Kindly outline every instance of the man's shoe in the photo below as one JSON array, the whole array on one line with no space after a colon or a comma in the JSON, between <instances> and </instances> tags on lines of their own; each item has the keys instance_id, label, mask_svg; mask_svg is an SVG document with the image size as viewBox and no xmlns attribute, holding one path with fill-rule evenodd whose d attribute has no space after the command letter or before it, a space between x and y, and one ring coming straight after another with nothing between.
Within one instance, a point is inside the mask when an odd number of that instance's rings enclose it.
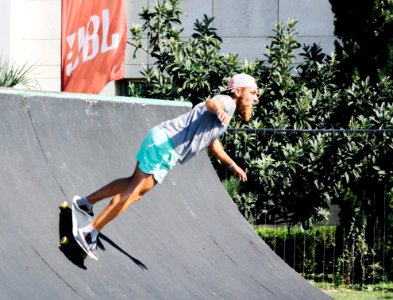
<instances>
[{"instance_id":1,"label":"man's shoe","mask_svg":"<svg viewBox=\"0 0 393 300\"><path fill-rule=\"evenodd\" d=\"M77 239L79 243L84 249L87 253L89 257L93 259L98 260L97 251L97 238L93 239L92 236L91 232L87 231L88 232L84 231L84 228L79 228L78 231Z\"/></svg>"},{"instance_id":2,"label":"man's shoe","mask_svg":"<svg viewBox=\"0 0 393 300\"><path fill-rule=\"evenodd\" d=\"M72 199L73 204L77 210L84 214L89 218L94 217L93 208L93 207L88 201L85 197L75 196L74 195L73 201Z\"/></svg>"}]
</instances>

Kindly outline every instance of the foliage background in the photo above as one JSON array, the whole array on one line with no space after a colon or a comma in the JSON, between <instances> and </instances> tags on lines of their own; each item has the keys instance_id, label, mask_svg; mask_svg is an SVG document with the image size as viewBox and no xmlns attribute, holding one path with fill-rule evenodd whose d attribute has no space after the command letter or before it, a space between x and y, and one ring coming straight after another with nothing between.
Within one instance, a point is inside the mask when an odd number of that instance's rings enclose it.
<instances>
[{"instance_id":1,"label":"foliage background","mask_svg":"<svg viewBox=\"0 0 393 300\"><path fill-rule=\"evenodd\" d=\"M365 78L370 77L372 82L377 82L380 75L392 77L393 73L393 2L390 0L362 0L361 2L354 0L341 1L339 0L329 0L335 17L335 35L340 39L336 41L336 51L340 56L342 63L341 69L342 71L339 77L341 82L347 84L351 82L354 76L364 80Z\"/></svg>"},{"instance_id":2,"label":"foliage background","mask_svg":"<svg viewBox=\"0 0 393 300\"><path fill-rule=\"evenodd\" d=\"M251 62L240 62L237 54L223 55L219 53L222 41L211 24L213 19L205 15L202 21L195 21L194 33L190 39L181 39L180 0L161 0L151 9L144 8L141 13L142 24L131 27L132 43L136 51L145 51L154 58L154 64L145 68L143 75L147 79L143 88L130 84L131 95L180 100L190 100L194 104L201 102L219 92L233 73L245 72L255 77L261 89L262 97L254 112L253 121L246 125L236 118L232 121L231 127L254 129L256 133L248 134L244 131L227 134L226 148L230 155L248 171L249 181L243 185L227 179L225 167L214 161L216 168L241 212L252 222L258 224L268 220L273 223L283 223L290 227L300 223L303 229L311 228L315 223L328 219L328 204L333 203L341 204L342 212L341 224L346 235L346 243L341 258L348 266L360 266L361 273L353 274L358 268L347 267L345 279L350 280L364 280L370 273L379 272L378 264L383 266L385 276L392 276L393 198L392 165L393 153L392 133L387 131L370 134L355 134L351 132L325 133L316 131L266 134L263 128L290 129L363 129L372 130L393 128L393 82L387 77L379 77L383 73L377 69L372 72L360 67L361 60L352 59L357 55L347 49L362 47L360 43L351 38L343 38L344 46L331 55L324 54L318 45L301 45L296 39L296 21L290 19L287 24L277 23L264 54L264 59ZM300 47L302 60L299 64L295 59L295 53ZM147 34L148 44L145 49L142 42L142 34ZM378 16L378 6L373 12L373 16Z\"/></svg>"}]
</instances>

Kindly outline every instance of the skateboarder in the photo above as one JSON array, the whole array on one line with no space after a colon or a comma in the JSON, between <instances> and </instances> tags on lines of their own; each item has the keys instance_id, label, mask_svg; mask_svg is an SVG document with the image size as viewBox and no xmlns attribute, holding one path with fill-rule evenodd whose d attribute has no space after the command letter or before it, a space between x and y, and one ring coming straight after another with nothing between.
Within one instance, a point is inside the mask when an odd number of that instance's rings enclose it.
<instances>
[{"instance_id":1,"label":"skateboarder","mask_svg":"<svg viewBox=\"0 0 393 300\"><path fill-rule=\"evenodd\" d=\"M93 217L93 205L102 199L113 197L104 210L87 226L78 230L78 239L90 254L96 259L96 242L98 234L104 226L121 214L133 203L137 201L157 184L162 182L168 171L174 167L177 161L183 164L201 151L207 148L241 181L247 181L246 174L225 151L218 138L226 131L233 113L237 110L246 122L250 119L253 105L258 101L258 91L255 79L247 74L237 74L230 79L227 90L211 99L197 105L190 111L176 118L161 123L150 130L145 137L136 156L137 162L133 175L129 177L117 179L104 186L87 197L74 196L73 203L75 208Z\"/></svg>"}]
</instances>

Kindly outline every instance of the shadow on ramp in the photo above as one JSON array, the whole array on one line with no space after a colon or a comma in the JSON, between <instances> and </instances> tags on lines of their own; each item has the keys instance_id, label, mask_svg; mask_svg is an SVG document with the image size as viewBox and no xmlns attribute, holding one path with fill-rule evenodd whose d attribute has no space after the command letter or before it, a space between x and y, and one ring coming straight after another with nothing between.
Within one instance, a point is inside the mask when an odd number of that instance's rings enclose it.
<instances>
[{"instance_id":1,"label":"shadow on ramp","mask_svg":"<svg viewBox=\"0 0 393 300\"><path fill-rule=\"evenodd\" d=\"M87 270L87 268L84 263L87 257L85 252L79 247L73 237L72 228L72 212L71 208L67 207L60 207L59 222L59 238L60 244L59 249L65 256L68 260L77 266L82 269ZM119 246L108 237L104 234L100 233L98 237L97 244L98 248L104 251L106 250L105 246L101 240L105 241L111 246L123 254L130 259L139 267L144 270L148 270L145 264L141 261L132 256L127 252ZM68 239L66 244L63 242L65 237Z\"/></svg>"},{"instance_id":2,"label":"shadow on ramp","mask_svg":"<svg viewBox=\"0 0 393 300\"><path fill-rule=\"evenodd\" d=\"M105 247L103 243L100 241L103 240L107 242L107 243L120 252L130 259L139 267L144 270L148 270L147 266L141 261L132 256L123 249L120 247L104 234L100 233L99 236L99 238L97 242L97 247L105 251Z\"/></svg>"}]
</instances>

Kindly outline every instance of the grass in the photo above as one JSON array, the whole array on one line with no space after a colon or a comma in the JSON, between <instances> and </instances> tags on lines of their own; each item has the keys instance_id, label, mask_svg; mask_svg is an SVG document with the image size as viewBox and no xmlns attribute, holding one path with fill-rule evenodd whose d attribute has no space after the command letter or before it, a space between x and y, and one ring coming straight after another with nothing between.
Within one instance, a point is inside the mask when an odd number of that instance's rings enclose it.
<instances>
[{"instance_id":1,"label":"grass","mask_svg":"<svg viewBox=\"0 0 393 300\"><path fill-rule=\"evenodd\" d=\"M357 287L351 288L341 286L337 287L332 284L326 283L320 283L310 282L325 292L334 299L337 300L384 300L393 299L393 282L374 285L368 285L361 288Z\"/></svg>"}]
</instances>

